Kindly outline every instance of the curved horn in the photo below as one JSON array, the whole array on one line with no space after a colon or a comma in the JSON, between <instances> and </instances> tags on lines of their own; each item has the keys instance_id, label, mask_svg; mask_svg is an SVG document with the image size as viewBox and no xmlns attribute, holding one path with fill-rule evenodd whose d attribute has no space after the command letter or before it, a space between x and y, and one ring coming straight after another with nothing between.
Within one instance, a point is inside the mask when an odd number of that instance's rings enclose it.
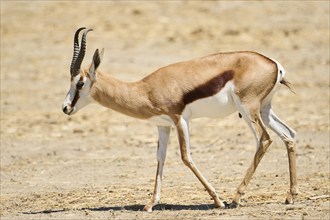
<instances>
[{"instance_id":1,"label":"curved horn","mask_svg":"<svg viewBox=\"0 0 330 220\"><path fill-rule=\"evenodd\" d=\"M81 27L83 28L79 28L76 32L74 36L74 47L73 56L71 64L70 71L71 75L75 74L74 73L74 65L77 58L79 54L79 42L77 41L79 41L78 37L79 39L79 34L81 30L86 29L85 27Z\"/></svg>"},{"instance_id":2,"label":"curved horn","mask_svg":"<svg viewBox=\"0 0 330 220\"><path fill-rule=\"evenodd\" d=\"M93 30L94 29L89 29L85 31L82 37L81 44L81 46L78 56L75 61L73 68L73 74L71 75L76 76L79 72L79 70L81 66L81 64L85 55L86 47L86 37L88 32Z\"/></svg>"}]
</instances>

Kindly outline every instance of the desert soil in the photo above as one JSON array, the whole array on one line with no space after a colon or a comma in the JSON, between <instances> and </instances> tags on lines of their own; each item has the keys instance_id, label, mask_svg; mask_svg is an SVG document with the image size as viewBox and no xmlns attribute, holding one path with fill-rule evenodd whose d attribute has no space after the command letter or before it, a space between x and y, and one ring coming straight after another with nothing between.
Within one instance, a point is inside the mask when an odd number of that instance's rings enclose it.
<instances>
[{"instance_id":1,"label":"desert soil","mask_svg":"<svg viewBox=\"0 0 330 220\"><path fill-rule=\"evenodd\" d=\"M1 1L1 219L330 219L329 142L329 1L321 1L147 1ZM274 142L259 166L248 188L239 208L227 210L214 208L211 198L191 172L181 162L176 134L173 128L165 165L161 204L151 213L140 211L152 195L157 162L156 157L157 130L154 124L125 116L97 105L91 105L70 117L62 113L61 106L69 87L69 74L73 45L73 34L81 25L95 29L88 35L87 50L84 65L88 65L96 48L105 48L105 57L100 69L122 80L135 81L163 66L175 62L224 51L253 50L274 58L284 66L295 93L282 86L273 100L274 109L281 118L297 131L297 152L299 195L294 205L285 205L284 200L289 187L288 161L285 146L275 134L270 132ZM235 114L223 119L198 119L191 122L191 137L193 158L202 172L224 200L229 202L253 157L255 150L255 139L244 121Z\"/></svg>"}]
</instances>

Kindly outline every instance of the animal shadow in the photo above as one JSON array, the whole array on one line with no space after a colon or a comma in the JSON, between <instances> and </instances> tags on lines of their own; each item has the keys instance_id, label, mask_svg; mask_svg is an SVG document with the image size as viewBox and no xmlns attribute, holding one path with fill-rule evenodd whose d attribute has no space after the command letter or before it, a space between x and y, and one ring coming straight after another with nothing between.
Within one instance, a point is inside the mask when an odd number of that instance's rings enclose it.
<instances>
[{"instance_id":1,"label":"animal shadow","mask_svg":"<svg viewBox=\"0 0 330 220\"><path fill-rule=\"evenodd\" d=\"M209 204L189 205L183 205L163 204L159 204L153 207L154 212L155 211L171 210L173 211L188 210L209 210L215 208L215 204ZM75 209L75 210L79 210L100 211L120 211L124 210L131 211L143 211L144 205L128 205L126 206L110 206L108 207L104 206L100 207L88 208ZM33 211L23 212L23 214L45 214L61 212L66 212L71 210L67 209L63 208L64 209L53 209L47 210Z\"/></svg>"}]
</instances>

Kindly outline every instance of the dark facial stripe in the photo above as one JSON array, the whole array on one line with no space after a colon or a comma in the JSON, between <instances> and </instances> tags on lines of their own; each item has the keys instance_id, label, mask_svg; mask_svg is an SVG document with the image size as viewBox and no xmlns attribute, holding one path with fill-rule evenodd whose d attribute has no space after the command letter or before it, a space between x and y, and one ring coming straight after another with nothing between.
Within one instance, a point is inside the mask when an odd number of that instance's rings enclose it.
<instances>
[{"instance_id":1,"label":"dark facial stripe","mask_svg":"<svg viewBox=\"0 0 330 220\"><path fill-rule=\"evenodd\" d=\"M76 92L73 100L71 104L72 109L73 108L77 102L80 97L79 92L79 88L78 90L77 86L79 83L83 83L83 78L81 75L80 78L76 86Z\"/></svg>"},{"instance_id":2,"label":"dark facial stripe","mask_svg":"<svg viewBox=\"0 0 330 220\"><path fill-rule=\"evenodd\" d=\"M184 104L186 105L200 99L212 96L219 92L226 84L229 80L233 79L234 71L232 70L228 70L217 76L213 78L204 84L198 87L184 95L183 100Z\"/></svg>"},{"instance_id":3,"label":"dark facial stripe","mask_svg":"<svg viewBox=\"0 0 330 220\"><path fill-rule=\"evenodd\" d=\"M77 89L73 100L71 104L72 109L73 108L77 102L80 97L79 92Z\"/></svg>"}]
</instances>

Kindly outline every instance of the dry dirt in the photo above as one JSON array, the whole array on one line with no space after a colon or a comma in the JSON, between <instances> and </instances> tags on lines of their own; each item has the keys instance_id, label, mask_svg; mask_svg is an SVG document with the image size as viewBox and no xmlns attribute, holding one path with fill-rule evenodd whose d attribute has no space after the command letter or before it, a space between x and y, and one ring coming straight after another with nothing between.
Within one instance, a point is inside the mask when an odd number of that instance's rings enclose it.
<instances>
[{"instance_id":1,"label":"dry dirt","mask_svg":"<svg viewBox=\"0 0 330 220\"><path fill-rule=\"evenodd\" d=\"M329 1L189 1L138 1L1 1L1 219L330 219L329 146ZM284 205L284 199L289 186L288 165L285 145L271 132L274 142L255 173L242 202L243 206L236 209L226 210L214 208L210 197L190 171L181 163L175 130L172 131L165 168L161 203L153 213L141 212L143 205L148 202L152 195L156 165L156 149L157 129L151 123L128 117L96 105L87 107L72 117L65 116L60 109L69 87L69 66L71 61L74 31L81 26L95 28L88 37L85 65L89 63L96 48L105 48L105 57L100 69L118 78L128 81L134 81L167 64L223 51L250 50L257 51L280 61L287 71L287 79L292 82L296 95L285 87L281 87L273 101L275 112L297 132L299 197L294 205ZM200 119L191 122L192 151L195 162L224 200L230 201L252 158L255 150L255 141L245 122L235 114L222 120Z\"/></svg>"}]
</instances>

